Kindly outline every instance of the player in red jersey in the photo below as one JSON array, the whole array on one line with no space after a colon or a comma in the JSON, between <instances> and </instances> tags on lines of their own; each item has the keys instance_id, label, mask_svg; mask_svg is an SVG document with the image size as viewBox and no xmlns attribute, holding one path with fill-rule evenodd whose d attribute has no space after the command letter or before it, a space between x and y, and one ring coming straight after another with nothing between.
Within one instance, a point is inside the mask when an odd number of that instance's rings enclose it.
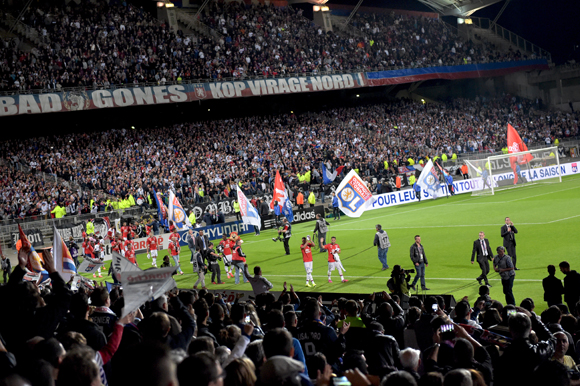
<instances>
[{"instance_id":1,"label":"player in red jersey","mask_svg":"<svg viewBox=\"0 0 580 386\"><path fill-rule=\"evenodd\" d=\"M121 231L123 240L127 240L130 231L130 227L129 226L128 227L126 222L124 222L122 228L121 226Z\"/></svg>"},{"instance_id":2,"label":"player in red jersey","mask_svg":"<svg viewBox=\"0 0 580 386\"><path fill-rule=\"evenodd\" d=\"M311 241L309 236L302 238L302 243L300 246L303 258L303 261L306 272L306 287L317 286L313 279L312 275L313 265L313 259L312 252L311 248L316 245Z\"/></svg>"},{"instance_id":3,"label":"player in red jersey","mask_svg":"<svg viewBox=\"0 0 580 386\"><path fill-rule=\"evenodd\" d=\"M180 236L175 226L169 237L170 242L173 241L179 242L180 238Z\"/></svg>"},{"instance_id":4,"label":"player in red jersey","mask_svg":"<svg viewBox=\"0 0 580 386\"><path fill-rule=\"evenodd\" d=\"M132 246L132 243L128 243L130 244L127 244L127 249L125 252L125 257L132 263L137 266L138 266L135 256L135 252Z\"/></svg>"},{"instance_id":5,"label":"player in red jersey","mask_svg":"<svg viewBox=\"0 0 580 386\"><path fill-rule=\"evenodd\" d=\"M146 241L147 249L147 256L148 258L152 257L152 266L157 268L156 261L158 254L158 250L159 246L157 238L153 235L153 232L150 232L148 237Z\"/></svg>"},{"instance_id":6,"label":"player in red jersey","mask_svg":"<svg viewBox=\"0 0 580 386\"><path fill-rule=\"evenodd\" d=\"M336 237L331 237L331 243L327 244L322 247L323 249L327 250L328 254L328 282L332 284L331 276L331 272L335 269L337 269L339 273L342 283L349 281L343 277L343 273L344 268L341 263L338 254L340 251L340 246L336 242ZM323 239L321 237L321 244L323 243Z\"/></svg>"},{"instance_id":7,"label":"player in red jersey","mask_svg":"<svg viewBox=\"0 0 580 386\"><path fill-rule=\"evenodd\" d=\"M219 244L223 250L222 252L224 256L223 263L224 261L224 266L228 280L234 276L230 271L231 269L233 272L233 268L231 266L233 249L235 245L235 241L228 237L224 234Z\"/></svg>"},{"instance_id":8,"label":"player in red jersey","mask_svg":"<svg viewBox=\"0 0 580 386\"><path fill-rule=\"evenodd\" d=\"M180 246L178 241L174 240L172 240L169 244L169 249L178 271L180 275L183 275L183 272L180 266Z\"/></svg>"}]
</instances>

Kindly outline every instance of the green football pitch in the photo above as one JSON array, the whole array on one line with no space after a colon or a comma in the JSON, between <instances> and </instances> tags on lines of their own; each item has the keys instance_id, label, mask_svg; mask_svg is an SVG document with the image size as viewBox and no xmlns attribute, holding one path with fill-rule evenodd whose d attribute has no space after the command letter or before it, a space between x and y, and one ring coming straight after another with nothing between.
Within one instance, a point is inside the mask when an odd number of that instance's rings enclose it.
<instances>
[{"instance_id":1,"label":"green football pitch","mask_svg":"<svg viewBox=\"0 0 580 386\"><path fill-rule=\"evenodd\" d=\"M328 242L335 235L342 251L340 256L346 271L347 284L340 281L337 271L333 271L333 283L327 283L327 254L314 249L313 277L318 285L314 288L305 287L305 272L299 247L303 236L312 235L314 222L293 225L290 246L291 255L285 255L282 243L272 241L275 230L264 231L258 236L251 234L242 235L243 247L250 269L257 265L261 267L265 277L273 283L275 290L281 290L283 282L292 283L298 292L328 292L371 293L385 290L393 266L398 264L405 268L413 268L408 252L416 234L420 234L429 264L426 270L426 283L430 294L453 294L457 300L469 295L470 303L477 297L478 286L475 279L481 272L478 263L470 264L473 242L483 230L493 249L502 244L500 230L506 216L510 217L519 232L516 237L518 266L514 286L514 293L517 305L526 297L533 298L539 311L548 307L543 300L542 278L547 276L546 268L550 263L556 266L563 260L569 261L574 269L580 269L578 234L580 230L580 176L563 177L562 183L538 184L498 192L493 196L473 196L467 194L365 212L359 219L342 216L340 221L329 220ZM387 258L390 269L382 272L376 249L373 245L376 224L380 224L388 232L391 244ZM189 248L182 247L181 260L184 275L175 277L179 288L191 288L198 276L192 272ZM221 263L223 285L211 285L211 274L206 275L207 286L211 289L228 290L232 289L252 291L250 284L234 285L234 279L226 279ZM492 270L489 274L492 298L505 302L499 275ZM143 254L137 257L141 269L150 268L150 260ZM557 277L564 277L557 269ZM111 280L105 275L103 280Z\"/></svg>"}]
</instances>

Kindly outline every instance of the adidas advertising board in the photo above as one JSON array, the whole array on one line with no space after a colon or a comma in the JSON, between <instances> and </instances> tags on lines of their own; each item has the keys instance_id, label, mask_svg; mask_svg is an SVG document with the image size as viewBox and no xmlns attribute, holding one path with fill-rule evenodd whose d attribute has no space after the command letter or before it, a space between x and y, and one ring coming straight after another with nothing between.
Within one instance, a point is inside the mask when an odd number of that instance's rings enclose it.
<instances>
[{"instance_id":1,"label":"adidas advertising board","mask_svg":"<svg viewBox=\"0 0 580 386\"><path fill-rule=\"evenodd\" d=\"M321 205L314 207L296 210L293 212L294 216L294 220L292 224L300 223L310 221L315 221L317 213L322 215L320 216L324 216L324 207ZM268 216L263 218L263 224L262 229L269 229L276 228L276 219L275 215L271 214ZM280 219L285 218L281 214Z\"/></svg>"}]
</instances>

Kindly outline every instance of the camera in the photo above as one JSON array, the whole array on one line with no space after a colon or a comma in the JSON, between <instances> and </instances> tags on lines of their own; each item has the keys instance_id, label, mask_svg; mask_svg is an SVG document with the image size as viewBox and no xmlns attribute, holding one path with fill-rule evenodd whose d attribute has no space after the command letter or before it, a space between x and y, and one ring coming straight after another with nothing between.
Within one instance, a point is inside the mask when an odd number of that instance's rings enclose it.
<instances>
[{"instance_id":1,"label":"camera","mask_svg":"<svg viewBox=\"0 0 580 386\"><path fill-rule=\"evenodd\" d=\"M416 272L415 269L404 269L403 272L407 274L414 274Z\"/></svg>"},{"instance_id":2,"label":"camera","mask_svg":"<svg viewBox=\"0 0 580 386\"><path fill-rule=\"evenodd\" d=\"M218 245L216 248L217 253L221 253L219 254L223 253L224 249L224 246L222 245Z\"/></svg>"}]
</instances>

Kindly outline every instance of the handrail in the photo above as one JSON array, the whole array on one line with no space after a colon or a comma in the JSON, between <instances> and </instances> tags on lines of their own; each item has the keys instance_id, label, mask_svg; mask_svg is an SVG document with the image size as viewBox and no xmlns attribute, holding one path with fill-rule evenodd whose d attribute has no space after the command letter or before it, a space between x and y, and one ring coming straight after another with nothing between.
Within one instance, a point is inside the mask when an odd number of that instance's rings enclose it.
<instances>
[{"instance_id":1,"label":"handrail","mask_svg":"<svg viewBox=\"0 0 580 386\"><path fill-rule=\"evenodd\" d=\"M212 28L198 19L189 14L178 9L176 13L177 19L183 22L188 25L188 26L201 32L203 32L207 35L219 40L223 43L225 40L225 36L215 29Z\"/></svg>"},{"instance_id":2,"label":"handrail","mask_svg":"<svg viewBox=\"0 0 580 386\"><path fill-rule=\"evenodd\" d=\"M239 77L226 77L219 79L205 78L187 79L179 81L153 82L118 84L112 84L107 88L100 86L95 87L91 86L69 87L63 87L56 89L42 89L20 90L0 91L0 96L5 96L39 94L62 92L66 92L98 90L112 90L120 88L132 88L165 85L212 83L232 81L271 79L277 79L294 77L299 76L314 76L340 74L345 74L361 72L390 71L395 70L436 67L442 67L438 64L415 66L388 66L367 68L358 66L347 70L333 70L329 71L321 70L309 72L302 72L274 75L249 75L245 74ZM498 63L505 62L505 60L498 60L496 61L489 61L473 62L470 64ZM465 64L461 63L452 66L460 66Z\"/></svg>"},{"instance_id":3,"label":"handrail","mask_svg":"<svg viewBox=\"0 0 580 386\"><path fill-rule=\"evenodd\" d=\"M480 28L489 30L499 37L507 41L525 51L533 53L541 57L546 56L551 63L551 54L547 51L505 28L487 18L473 17L473 16L469 18L472 20L472 24Z\"/></svg>"}]
</instances>

